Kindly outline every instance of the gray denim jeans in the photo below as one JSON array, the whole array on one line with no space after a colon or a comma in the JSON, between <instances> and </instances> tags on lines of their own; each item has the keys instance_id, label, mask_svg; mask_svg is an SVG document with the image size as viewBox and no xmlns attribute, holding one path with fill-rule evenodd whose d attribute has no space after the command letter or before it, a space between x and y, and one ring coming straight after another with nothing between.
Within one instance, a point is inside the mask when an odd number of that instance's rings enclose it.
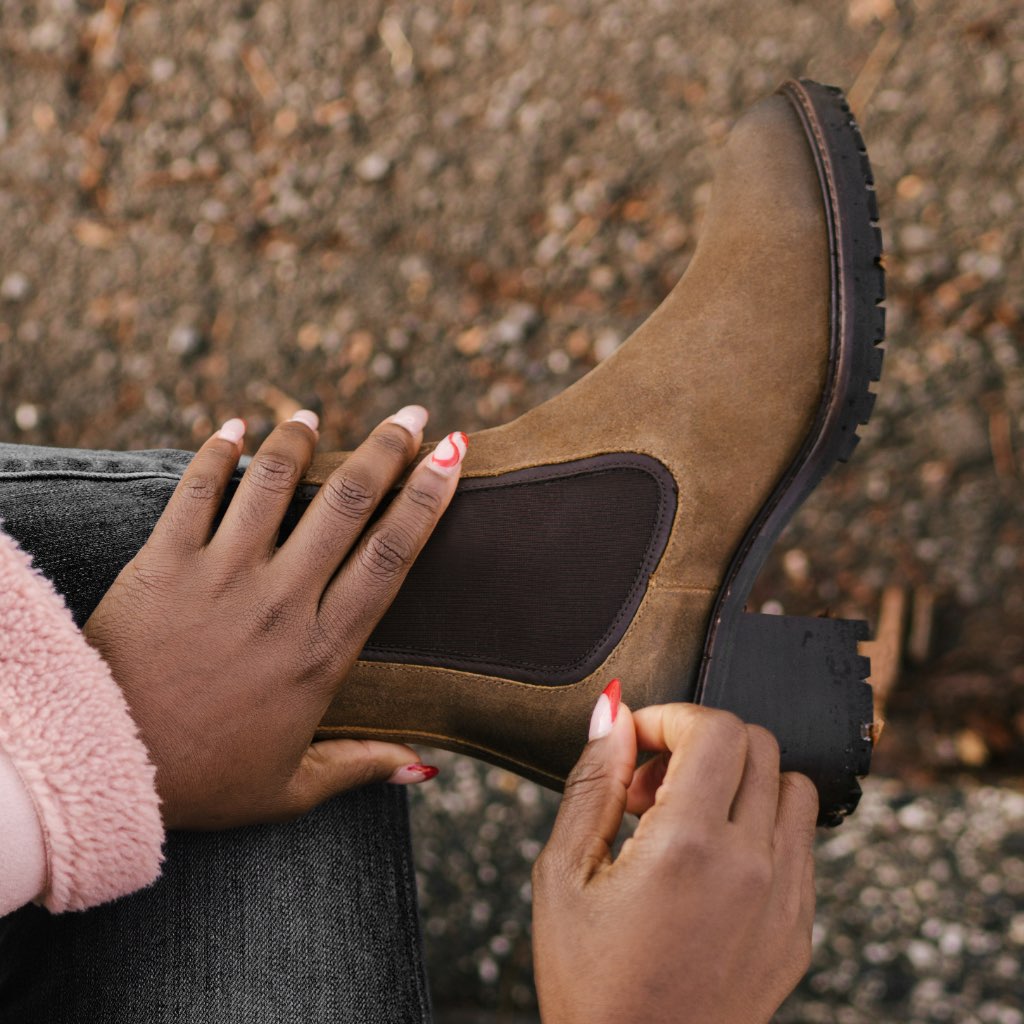
<instances>
[{"instance_id":1,"label":"gray denim jeans","mask_svg":"<svg viewBox=\"0 0 1024 1024\"><path fill-rule=\"evenodd\" d=\"M404 789L379 783L336 798L297 822L212 833L170 833L163 876L150 888L93 910L56 916L30 905L0 921L0 1021L24 1024L244 1024L343 1022L366 1024L430 1021L430 1010L422 953L406 799ZM193 453L175 451L93 452L0 444L0 521L65 597L79 625L84 622L122 567L144 543ZM288 517L294 522L306 503L298 500Z\"/></svg>"}]
</instances>

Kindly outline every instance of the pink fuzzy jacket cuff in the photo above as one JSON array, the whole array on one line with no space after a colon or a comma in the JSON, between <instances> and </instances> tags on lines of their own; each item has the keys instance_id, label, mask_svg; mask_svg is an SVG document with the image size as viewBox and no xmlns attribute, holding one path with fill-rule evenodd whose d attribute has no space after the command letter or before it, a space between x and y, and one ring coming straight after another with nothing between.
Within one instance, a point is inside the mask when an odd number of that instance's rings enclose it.
<instances>
[{"instance_id":1,"label":"pink fuzzy jacket cuff","mask_svg":"<svg viewBox=\"0 0 1024 1024\"><path fill-rule=\"evenodd\" d=\"M159 875L163 834L153 768L119 688L99 655L88 645L51 583L32 568L30 558L0 531L0 751L8 761L0 775L0 807L7 808L18 824L0 829L0 916L32 897L53 911L84 909L148 885ZM33 806L39 831L31 829L25 807ZM40 879L44 882L39 892L24 891Z\"/></svg>"}]
</instances>

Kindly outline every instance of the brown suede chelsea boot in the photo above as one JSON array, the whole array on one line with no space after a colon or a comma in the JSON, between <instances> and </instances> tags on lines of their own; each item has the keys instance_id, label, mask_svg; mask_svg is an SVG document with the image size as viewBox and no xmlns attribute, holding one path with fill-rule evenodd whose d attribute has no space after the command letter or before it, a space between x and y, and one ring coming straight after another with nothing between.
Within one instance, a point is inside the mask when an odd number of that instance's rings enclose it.
<instances>
[{"instance_id":1,"label":"brown suede chelsea boot","mask_svg":"<svg viewBox=\"0 0 1024 1024\"><path fill-rule=\"evenodd\" d=\"M867 660L857 654L866 630L862 622L750 614L743 608L753 582L779 532L834 463L848 459L870 414L882 362L884 281L873 179L861 135L839 90L807 81L791 81L740 119L725 145L700 243L684 276L664 302L618 351L569 389L507 425L472 435L457 495L324 720L321 735L416 741L466 752L557 788L585 745L590 712L609 679L620 677L624 702L634 709L657 703L691 701L729 709L775 731L786 768L806 772L819 787L822 823L834 823L855 807L870 760L872 709ZM346 457L335 453L317 458L306 481L321 485Z\"/></svg>"}]
</instances>

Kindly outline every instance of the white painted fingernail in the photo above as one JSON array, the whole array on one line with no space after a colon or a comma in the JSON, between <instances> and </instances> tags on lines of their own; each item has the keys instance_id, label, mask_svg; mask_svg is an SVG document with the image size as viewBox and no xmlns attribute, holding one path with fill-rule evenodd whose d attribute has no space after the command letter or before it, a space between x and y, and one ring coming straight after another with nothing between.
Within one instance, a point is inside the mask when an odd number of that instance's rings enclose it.
<instances>
[{"instance_id":1,"label":"white painted fingernail","mask_svg":"<svg viewBox=\"0 0 1024 1024\"><path fill-rule=\"evenodd\" d=\"M594 740L602 738L610 733L618 713L621 697L621 687L620 680L616 678L611 681L602 693L597 702L592 713L589 729L589 739Z\"/></svg>"},{"instance_id":2,"label":"white painted fingernail","mask_svg":"<svg viewBox=\"0 0 1024 1024\"><path fill-rule=\"evenodd\" d=\"M439 771L438 767L416 763L397 769L387 781L393 784L415 784L423 782L435 777Z\"/></svg>"},{"instance_id":3,"label":"white painted fingernail","mask_svg":"<svg viewBox=\"0 0 1024 1024\"><path fill-rule=\"evenodd\" d=\"M318 433L319 419L318 415L314 412L310 410L302 409L293 414L289 420L299 422L307 426L313 433Z\"/></svg>"},{"instance_id":4,"label":"white painted fingernail","mask_svg":"<svg viewBox=\"0 0 1024 1024\"><path fill-rule=\"evenodd\" d=\"M411 405L402 408L396 413L388 418L386 422L394 423L402 427L415 437L422 432L427 422L429 415L428 411L423 407L418 405Z\"/></svg>"},{"instance_id":5,"label":"white painted fingernail","mask_svg":"<svg viewBox=\"0 0 1024 1024\"><path fill-rule=\"evenodd\" d=\"M428 465L433 469L441 474L450 476L456 473L468 450L468 436L462 432L453 432L446 436L437 446L427 459Z\"/></svg>"},{"instance_id":6,"label":"white painted fingernail","mask_svg":"<svg viewBox=\"0 0 1024 1024\"><path fill-rule=\"evenodd\" d=\"M239 418L232 418L224 423L216 435L220 438L236 444L241 443L246 431L246 426L244 421Z\"/></svg>"}]
</instances>

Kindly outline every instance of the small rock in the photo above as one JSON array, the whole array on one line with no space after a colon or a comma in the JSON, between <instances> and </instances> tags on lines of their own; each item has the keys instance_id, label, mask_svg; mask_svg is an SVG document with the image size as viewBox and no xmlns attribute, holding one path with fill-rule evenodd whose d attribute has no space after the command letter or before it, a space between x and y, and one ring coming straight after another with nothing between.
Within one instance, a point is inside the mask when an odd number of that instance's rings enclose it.
<instances>
[{"instance_id":1,"label":"small rock","mask_svg":"<svg viewBox=\"0 0 1024 1024\"><path fill-rule=\"evenodd\" d=\"M319 347L321 343L322 333L320 327L315 323L311 322L307 322L300 327L297 333L296 340L298 347L305 352L309 352L313 351Z\"/></svg>"},{"instance_id":2,"label":"small rock","mask_svg":"<svg viewBox=\"0 0 1024 1024\"><path fill-rule=\"evenodd\" d=\"M20 430L27 431L34 429L39 424L39 410L34 404L24 403L18 406L15 411L14 417L16 425Z\"/></svg>"},{"instance_id":3,"label":"small rock","mask_svg":"<svg viewBox=\"0 0 1024 1024\"><path fill-rule=\"evenodd\" d=\"M590 340L587 331L582 328L578 328L570 333L565 342L566 349L571 357L575 359L582 359L588 354L590 346Z\"/></svg>"},{"instance_id":4,"label":"small rock","mask_svg":"<svg viewBox=\"0 0 1024 1024\"><path fill-rule=\"evenodd\" d=\"M379 380L390 380L394 374L395 368L395 359L386 353L380 353L374 356L370 364L370 371L373 376Z\"/></svg>"},{"instance_id":5,"label":"small rock","mask_svg":"<svg viewBox=\"0 0 1024 1024\"><path fill-rule=\"evenodd\" d=\"M622 342L620 335L615 331L611 329L605 329L599 333L594 342L593 349L595 357L599 360L603 360L607 358L619 348Z\"/></svg>"},{"instance_id":6,"label":"small rock","mask_svg":"<svg viewBox=\"0 0 1024 1024\"><path fill-rule=\"evenodd\" d=\"M154 58L150 65L150 76L154 82L159 83L169 80L174 74L176 70L176 64L173 60L165 56Z\"/></svg>"},{"instance_id":7,"label":"small rock","mask_svg":"<svg viewBox=\"0 0 1024 1024\"><path fill-rule=\"evenodd\" d=\"M803 583L807 581L810 571L810 560L803 550L794 548L787 551L784 556L783 563L785 573L794 583Z\"/></svg>"},{"instance_id":8,"label":"small rock","mask_svg":"<svg viewBox=\"0 0 1024 1024\"><path fill-rule=\"evenodd\" d=\"M380 153L371 153L357 163L355 169L358 176L367 183L375 183L383 180L389 173L391 166L390 161Z\"/></svg>"},{"instance_id":9,"label":"small rock","mask_svg":"<svg viewBox=\"0 0 1024 1024\"><path fill-rule=\"evenodd\" d=\"M556 349L549 353L547 360L548 367L553 373L560 374L566 372L571 365L571 361L568 355L564 350Z\"/></svg>"},{"instance_id":10,"label":"small rock","mask_svg":"<svg viewBox=\"0 0 1024 1024\"><path fill-rule=\"evenodd\" d=\"M194 354L201 347L202 339L200 332L193 327L185 325L178 325L171 330L167 342L167 349L173 354L182 356Z\"/></svg>"},{"instance_id":11,"label":"small rock","mask_svg":"<svg viewBox=\"0 0 1024 1024\"><path fill-rule=\"evenodd\" d=\"M958 757L961 763L973 767L980 767L988 761L989 751L985 742L978 733L967 728L958 733L955 737L955 743Z\"/></svg>"},{"instance_id":12,"label":"small rock","mask_svg":"<svg viewBox=\"0 0 1024 1024\"><path fill-rule=\"evenodd\" d=\"M0 283L0 298L6 301L14 303L24 301L29 295L31 288L29 280L25 274L15 271L6 275Z\"/></svg>"},{"instance_id":13,"label":"small rock","mask_svg":"<svg viewBox=\"0 0 1024 1024\"><path fill-rule=\"evenodd\" d=\"M480 351L486 338L486 332L480 326L475 326L458 333L454 343L456 348L461 355L468 357L476 356Z\"/></svg>"},{"instance_id":14,"label":"small rock","mask_svg":"<svg viewBox=\"0 0 1024 1024\"><path fill-rule=\"evenodd\" d=\"M533 326L537 323L538 315L536 308L528 303L515 303L506 314L494 327L494 336L501 344L510 345L517 345L526 338Z\"/></svg>"}]
</instances>

